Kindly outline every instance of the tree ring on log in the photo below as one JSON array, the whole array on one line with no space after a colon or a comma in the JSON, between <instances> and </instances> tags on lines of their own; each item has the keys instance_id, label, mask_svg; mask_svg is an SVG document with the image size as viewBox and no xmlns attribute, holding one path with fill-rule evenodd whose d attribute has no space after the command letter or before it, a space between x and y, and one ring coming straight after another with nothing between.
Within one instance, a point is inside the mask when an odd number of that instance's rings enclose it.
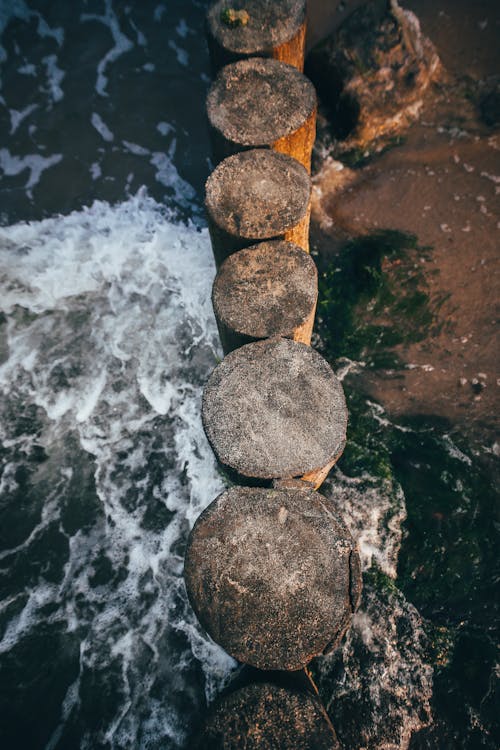
<instances>
[{"instance_id":1,"label":"tree ring on log","mask_svg":"<svg viewBox=\"0 0 500 750\"><path fill-rule=\"evenodd\" d=\"M195 742L195 750L263 750L264 748L286 750L339 750L340 746L318 699L313 695L268 683L259 682L241 688L220 698L212 707Z\"/></svg>"},{"instance_id":2,"label":"tree ring on log","mask_svg":"<svg viewBox=\"0 0 500 750\"><path fill-rule=\"evenodd\" d=\"M244 148L259 147L272 147L299 160L307 169L310 165L311 153L315 137L315 117L317 102L314 86L303 74L294 67L273 59L259 58L250 58L223 67L209 90L207 101L207 111L212 134L214 156L217 161Z\"/></svg>"},{"instance_id":3,"label":"tree ring on log","mask_svg":"<svg viewBox=\"0 0 500 750\"><path fill-rule=\"evenodd\" d=\"M218 165L206 182L206 206L209 216L216 226L232 237L255 241L279 237L297 225L307 215L311 192L311 183L307 171L298 161L287 155L264 149L253 149L227 157Z\"/></svg>"},{"instance_id":4,"label":"tree ring on log","mask_svg":"<svg viewBox=\"0 0 500 750\"><path fill-rule=\"evenodd\" d=\"M208 439L220 463L243 477L266 480L299 477L332 466L341 454L345 444L347 421L347 411L342 385L325 359L307 345L282 338L274 338L248 344L230 353L215 369L205 386L202 403L202 420Z\"/></svg>"},{"instance_id":5,"label":"tree ring on log","mask_svg":"<svg viewBox=\"0 0 500 750\"><path fill-rule=\"evenodd\" d=\"M233 0L229 3L225 0L217 0L209 9L207 13L207 20L208 32L218 44L226 51L235 55L255 55L261 53L271 53L276 48L292 39L296 36L305 22L306 10L305 0L284 0L269 2L269 0ZM235 10L245 10L248 14L248 22L244 25L230 25L224 22L221 14L229 6Z\"/></svg>"},{"instance_id":6,"label":"tree ring on log","mask_svg":"<svg viewBox=\"0 0 500 750\"><path fill-rule=\"evenodd\" d=\"M236 659L263 670L297 670L304 667L312 658L337 645L349 624L359 596L359 569L351 561L359 555L349 532L337 515L332 502L310 488L276 489L233 487L223 493L200 515L188 539L184 575L189 599L200 621L211 637ZM357 572L355 581L351 580L353 571ZM357 592L353 603L352 590Z\"/></svg>"},{"instance_id":7,"label":"tree ring on log","mask_svg":"<svg viewBox=\"0 0 500 750\"><path fill-rule=\"evenodd\" d=\"M226 353L237 347L254 340L280 336L310 344L317 299L317 270L312 257L293 243L282 241L270 241L257 244L230 255L221 266L214 282L212 299L223 347Z\"/></svg>"}]
</instances>

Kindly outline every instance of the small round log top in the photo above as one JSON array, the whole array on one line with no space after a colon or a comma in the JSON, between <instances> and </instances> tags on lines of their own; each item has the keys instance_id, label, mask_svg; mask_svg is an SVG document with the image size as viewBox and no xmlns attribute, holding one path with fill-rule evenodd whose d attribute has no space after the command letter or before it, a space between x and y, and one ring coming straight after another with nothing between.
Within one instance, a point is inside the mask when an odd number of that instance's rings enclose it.
<instances>
[{"instance_id":1,"label":"small round log top","mask_svg":"<svg viewBox=\"0 0 500 750\"><path fill-rule=\"evenodd\" d=\"M289 156L267 149L253 149L225 158L211 174L206 183L206 208L212 220L218 227L234 237L259 240L277 237L298 224L307 214L311 190L310 178L305 168L296 160Z\"/></svg>"},{"instance_id":2,"label":"small round log top","mask_svg":"<svg viewBox=\"0 0 500 750\"><path fill-rule=\"evenodd\" d=\"M196 750L294 750L337 750L341 747L331 729L317 698L311 694L296 691L267 683L256 683L244 687L223 697L213 706L195 743Z\"/></svg>"},{"instance_id":3,"label":"small round log top","mask_svg":"<svg viewBox=\"0 0 500 750\"><path fill-rule=\"evenodd\" d=\"M243 487L233 487L221 495L200 515L188 539L184 575L189 599L200 621L211 637L236 659L263 670L297 670L304 667L311 659L336 645L348 626L359 595L359 558L351 536L336 514L332 502L310 488L271 489Z\"/></svg>"},{"instance_id":4,"label":"small round log top","mask_svg":"<svg viewBox=\"0 0 500 750\"><path fill-rule=\"evenodd\" d=\"M218 0L209 9L207 15L208 28L211 34L224 49L235 54L254 55L260 52L269 52L274 48L291 40L297 33L305 21L306 4L304 0L249 0L233 0L229 3L225 0ZM248 14L246 25L233 25L225 23L222 17L223 11L229 7L235 11L245 10Z\"/></svg>"},{"instance_id":5,"label":"small round log top","mask_svg":"<svg viewBox=\"0 0 500 750\"><path fill-rule=\"evenodd\" d=\"M202 419L208 439L220 463L244 477L266 479L298 477L322 468L340 456L345 444L347 421L347 410L343 390L340 382L324 358L307 345L283 338L275 338L248 344L228 354L211 375L204 390L202 405Z\"/></svg>"},{"instance_id":6,"label":"small round log top","mask_svg":"<svg viewBox=\"0 0 500 750\"><path fill-rule=\"evenodd\" d=\"M294 337L294 332L308 319L315 308L317 297L317 272L315 264L310 255L293 243L279 240L257 244L230 255L221 266L214 282L212 298L216 317L225 326L237 334L257 339L269 338L273 336Z\"/></svg>"},{"instance_id":7,"label":"small round log top","mask_svg":"<svg viewBox=\"0 0 500 750\"><path fill-rule=\"evenodd\" d=\"M219 73L209 92L207 99L207 111L211 126L229 141L242 146L262 146L271 145L279 139L293 133L303 126L316 108L316 96L313 84L295 67L272 59L258 58L251 58L225 66Z\"/></svg>"}]
</instances>

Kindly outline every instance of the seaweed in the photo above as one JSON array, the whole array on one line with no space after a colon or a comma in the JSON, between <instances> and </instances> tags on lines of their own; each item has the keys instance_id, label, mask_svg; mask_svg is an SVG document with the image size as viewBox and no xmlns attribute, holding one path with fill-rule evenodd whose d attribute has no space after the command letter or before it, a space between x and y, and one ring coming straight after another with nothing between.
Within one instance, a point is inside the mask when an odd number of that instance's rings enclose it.
<instances>
[{"instance_id":1,"label":"seaweed","mask_svg":"<svg viewBox=\"0 0 500 750\"><path fill-rule=\"evenodd\" d=\"M436 329L436 313L445 299L431 299L421 262L428 259L431 248L419 246L415 236L392 230L384 230L348 241L342 246L338 255L320 274L317 331L321 341L320 348L332 358L346 357L355 360L363 360L368 368L390 367L396 369L402 366L399 355L392 350L395 346L420 341Z\"/></svg>"}]
</instances>

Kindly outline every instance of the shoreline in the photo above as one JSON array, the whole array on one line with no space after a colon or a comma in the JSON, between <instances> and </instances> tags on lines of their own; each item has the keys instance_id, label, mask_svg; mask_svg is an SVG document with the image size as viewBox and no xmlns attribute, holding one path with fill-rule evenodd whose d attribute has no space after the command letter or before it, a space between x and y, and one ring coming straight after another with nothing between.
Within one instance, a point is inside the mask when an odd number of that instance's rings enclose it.
<instances>
[{"instance_id":1,"label":"shoreline","mask_svg":"<svg viewBox=\"0 0 500 750\"><path fill-rule=\"evenodd\" d=\"M495 208L500 190L500 135L498 127L489 127L480 120L478 108L468 95L466 74L487 78L494 59L500 62L498 50L480 46L483 33L495 25L492 17L484 29L478 21L462 32L460 16L450 17L450 1L434 4L416 1L408 4L418 14L426 34L439 29L438 39L432 37L446 70L443 79L432 85L419 120L402 133L401 143L371 158L365 166L350 168L335 159L327 158L314 178L312 240L321 265L325 265L345 242L384 230L394 230L415 236L419 247L431 248L425 260L417 248L407 258L418 265L435 320L431 330L420 341L393 346L392 352L406 364L401 369L381 368L349 376L392 416L431 415L449 420L451 426L464 431L482 452L498 455L496 407L498 400L498 354L495 345L498 311L494 309L498 270L497 253L500 219ZM452 71L448 44L459 44L459 39L468 51ZM391 276L391 261L385 261L384 271ZM474 9L479 16L484 8Z\"/></svg>"}]
</instances>

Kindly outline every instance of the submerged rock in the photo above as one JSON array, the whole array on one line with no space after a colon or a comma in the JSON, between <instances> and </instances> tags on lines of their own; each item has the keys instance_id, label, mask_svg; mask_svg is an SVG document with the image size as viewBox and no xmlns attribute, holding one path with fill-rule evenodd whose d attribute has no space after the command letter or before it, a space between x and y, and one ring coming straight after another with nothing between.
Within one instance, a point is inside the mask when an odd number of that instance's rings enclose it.
<instances>
[{"instance_id":1,"label":"submerged rock","mask_svg":"<svg viewBox=\"0 0 500 750\"><path fill-rule=\"evenodd\" d=\"M327 117L332 125L322 124L332 129L334 137L341 142L336 144L339 153L357 149L363 150L374 142L381 147L389 140L397 136L418 117L431 82L437 78L442 70L438 54L430 40L422 34L418 19L411 11L403 10L396 1L376 0L360 7L325 41L311 51L305 70L316 86Z\"/></svg>"}]
</instances>

